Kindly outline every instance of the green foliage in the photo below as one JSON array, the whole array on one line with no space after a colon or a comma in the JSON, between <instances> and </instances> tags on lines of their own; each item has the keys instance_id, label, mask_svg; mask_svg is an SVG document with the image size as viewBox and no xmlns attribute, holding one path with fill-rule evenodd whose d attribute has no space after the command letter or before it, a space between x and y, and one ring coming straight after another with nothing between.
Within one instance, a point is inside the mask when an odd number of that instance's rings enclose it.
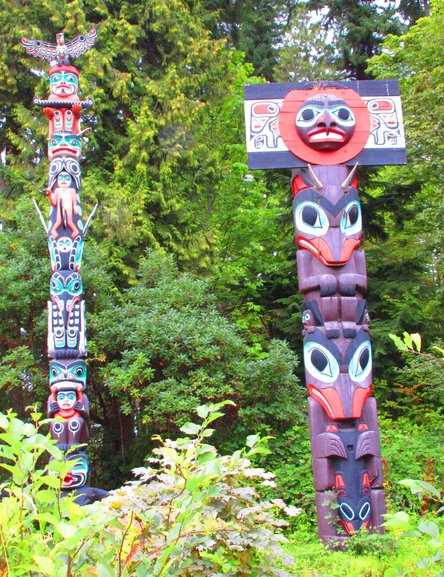
<instances>
[{"instance_id":1,"label":"green foliage","mask_svg":"<svg viewBox=\"0 0 444 577\"><path fill-rule=\"evenodd\" d=\"M442 458L442 445L444 434L442 415L430 412L424 415L422 424L412 422L411 418L402 418L394 419L389 416L380 416L379 422L381 438L381 449L385 464L385 488L390 510L411 510L418 513L422 510L426 510L431 504L427 501L421 503L417 500L412 500L410 496L410 490L399 486L399 481L408 477L420 479L425 483L439 484L444 476L444 470Z\"/></svg>"},{"instance_id":2,"label":"green foliage","mask_svg":"<svg viewBox=\"0 0 444 577\"><path fill-rule=\"evenodd\" d=\"M413 519L406 513L401 510L395 513L386 515L384 525L387 529L397 535L401 539L407 539L415 547L418 541L426 539L428 546L428 556L420 559L417 566L420 571L431 570L444 563L444 536L442 523L440 524L429 518ZM400 481L400 484L408 487L413 495L417 495L423 498L431 499L435 504L435 510L438 506L437 514L442 513L444 509L443 505L444 501L439 490L429 483L416 479L407 479ZM401 566L394 565L384 572L384 577L394 577L408 575ZM444 576L444 571L439 571L438 577Z\"/></svg>"},{"instance_id":3,"label":"green foliage","mask_svg":"<svg viewBox=\"0 0 444 577\"><path fill-rule=\"evenodd\" d=\"M442 2L430 2L430 14L418 20L403 36L388 36L382 46L381 54L373 58L369 65L371 72L379 78L398 78L400 82L407 139L408 167L385 167L373 178L368 205L369 213L376 214L385 232L385 239L374 242L366 249L369 278L375 278L373 304L369 297L378 352L390 356L390 363L399 362L387 337L389 333L398 334L404 330L409 333L420 332L427 349L443 333L442 316L436 313L443 307L442 279L443 275L441 215L443 211L441 188L443 164L442 144L436 129L442 122L444 111L442 99L442 30L444 14Z\"/></svg>"},{"instance_id":4,"label":"green foliage","mask_svg":"<svg viewBox=\"0 0 444 577\"><path fill-rule=\"evenodd\" d=\"M294 508L287 508L283 500L265 501L260 498L261 486L268 483L273 474L252 467L250 458L267 450L259 435L249 437L245 448L229 456L221 456L208 440L214 431L208 426L221 416L226 402L214 405L200 406L197 411L202 420L202 424L186 423L181 429L186 436L174 441L161 441L150 460L151 466L139 468L135 471L139 479L115 491L107 500L80 508L68 497L60 498L60 483L72 463L52 461L41 469L37 467L37 458L51 455L58 459L61 454L49 439L38 431L39 424L26 424L11 415L0 415L0 455L8 475L3 487L7 494L0 503L1 567L7 574L19 575L32 574L59 577L66 575L108 577L138 575L146 577L202 575L253 576L267 575L284 577L289 574L279 567L292 561L281 549L285 540L280 531L286 524L275 513L298 514Z\"/></svg>"},{"instance_id":5,"label":"green foliage","mask_svg":"<svg viewBox=\"0 0 444 577\"><path fill-rule=\"evenodd\" d=\"M298 360L283 341L272 341L267 350L253 351L232 325L218 310L207 281L179 271L172 257L160 252L149 251L140 263L137 283L125 292L124 301L109 306L94 317L94 337L89 346L96 358L90 365L93 383L105 383L105 387L99 386L94 390L102 400L104 413L100 420L115 418L115 430L120 431L122 417L127 421L128 437L123 440L127 464L139 462L144 455L152 434L161 431L177 434L178 429L201 403L231 398L239 405L224 420L224 426L229 429L234 441L266 425L266 431L272 434L284 429L301 414L303 403L302 391L293 372ZM105 442L102 463L110 457L109 447ZM111 453L118 458L122 451L116 448Z\"/></svg>"}]
</instances>

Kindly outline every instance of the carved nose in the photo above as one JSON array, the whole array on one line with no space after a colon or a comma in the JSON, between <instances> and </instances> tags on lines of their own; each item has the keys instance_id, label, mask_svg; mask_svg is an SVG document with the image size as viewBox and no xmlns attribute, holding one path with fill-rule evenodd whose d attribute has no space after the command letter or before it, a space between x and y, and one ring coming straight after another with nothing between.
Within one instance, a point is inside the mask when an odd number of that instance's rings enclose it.
<instances>
[{"instance_id":1,"label":"carved nose","mask_svg":"<svg viewBox=\"0 0 444 577\"><path fill-rule=\"evenodd\" d=\"M324 112L319 119L318 123L317 124L318 127L325 127L326 129L326 133L328 134L331 127L335 125L335 122L332 122L332 119L330 114L328 110L325 110Z\"/></svg>"}]
</instances>

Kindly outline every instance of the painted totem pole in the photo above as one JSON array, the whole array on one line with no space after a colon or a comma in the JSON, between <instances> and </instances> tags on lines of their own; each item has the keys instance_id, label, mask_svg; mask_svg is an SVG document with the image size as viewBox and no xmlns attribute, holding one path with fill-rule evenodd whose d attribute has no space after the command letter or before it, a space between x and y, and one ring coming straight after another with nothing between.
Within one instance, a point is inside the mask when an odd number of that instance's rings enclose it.
<instances>
[{"instance_id":1,"label":"painted totem pole","mask_svg":"<svg viewBox=\"0 0 444 577\"><path fill-rule=\"evenodd\" d=\"M397 81L356 81L335 83L295 83L245 86L245 99L248 160L250 169L291 168L299 289L304 299L302 310L305 377L309 396L308 404L319 535L326 542L343 539L363 527L377 529L382 523L385 506L376 402L372 396L372 357L366 301L367 281L365 255L359 248L362 238L362 222L356 173L358 165L404 164L406 160L400 97Z\"/></svg>"},{"instance_id":2,"label":"painted totem pole","mask_svg":"<svg viewBox=\"0 0 444 577\"><path fill-rule=\"evenodd\" d=\"M64 480L62 489L67 492L75 492L78 504L85 504L104 497L107 493L99 489L88 487L89 465L87 456L80 448L89 442L88 422L89 416L89 403L85 391L87 382L85 304L80 270L84 240L94 211L84 224L79 193L82 184L80 162L82 157L81 138L86 131L80 129L81 111L92 107L92 99L81 100L79 96L79 72L70 62L90 49L95 41L97 32L94 28L88 33L80 36L65 44L63 33L57 34L57 45L23 38L22 43L27 52L34 56L50 62L49 79L50 93L45 101L34 97L35 104L41 107L49 122L48 143L49 168L47 186L45 191L50 203L49 221L45 221L36 202L35 205L47 235L52 271L50 283L50 300L48 304L48 331L49 383L50 392L47 407L47 416L54 419L50 426L50 432L58 447L67 454L67 460L75 460L73 467Z\"/></svg>"}]
</instances>

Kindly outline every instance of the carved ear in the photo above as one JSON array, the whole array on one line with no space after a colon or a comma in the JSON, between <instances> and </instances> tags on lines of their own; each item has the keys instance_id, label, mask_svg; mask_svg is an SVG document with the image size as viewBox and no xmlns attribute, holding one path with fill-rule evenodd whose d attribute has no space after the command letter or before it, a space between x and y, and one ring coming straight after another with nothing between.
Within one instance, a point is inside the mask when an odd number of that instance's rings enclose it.
<instances>
[{"instance_id":1,"label":"carved ear","mask_svg":"<svg viewBox=\"0 0 444 577\"><path fill-rule=\"evenodd\" d=\"M343 189L347 189L350 185L352 182L356 172L359 162L357 162L344 181L341 186Z\"/></svg>"},{"instance_id":2,"label":"carved ear","mask_svg":"<svg viewBox=\"0 0 444 577\"><path fill-rule=\"evenodd\" d=\"M322 189L323 186L321 182L314 172L312 166L309 164L307 164L307 166L310 177L311 178L315 189Z\"/></svg>"}]
</instances>

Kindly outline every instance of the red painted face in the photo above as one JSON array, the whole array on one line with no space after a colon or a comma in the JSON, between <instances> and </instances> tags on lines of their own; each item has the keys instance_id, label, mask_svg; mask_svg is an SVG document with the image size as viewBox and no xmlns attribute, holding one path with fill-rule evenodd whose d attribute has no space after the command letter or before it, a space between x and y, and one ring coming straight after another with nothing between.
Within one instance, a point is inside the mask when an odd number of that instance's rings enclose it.
<instances>
[{"instance_id":1,"label":"red painted face","mask_svg":"<svg viewBox=\"0 0 444 577\"><path fill-rule=\"evenodd\" d=\"M337 150L344 146L351 138L354 132L356 123L354 115L351 109L346 102L334 95L326 93L314 95L311 99L304 102L296 114L296 129L298 134L303 142L316 150L325 151L330 151Z\"/></svg>"},{"instance_id":2,"label":"red painted face","mask_svg":"<svg viewBox=\"0 0 444 577\"><path fill-rule=\"evenodd\" d=\"M308 163L320 165L331 165L344 163L354 158L363 150L370 135L370 114L364 101L357 92L351 89L329 87L321 90L292 90L285 97L279 113L279 131L282 138L289 151L299 158Z\"/></svg>"}]
</instances>

